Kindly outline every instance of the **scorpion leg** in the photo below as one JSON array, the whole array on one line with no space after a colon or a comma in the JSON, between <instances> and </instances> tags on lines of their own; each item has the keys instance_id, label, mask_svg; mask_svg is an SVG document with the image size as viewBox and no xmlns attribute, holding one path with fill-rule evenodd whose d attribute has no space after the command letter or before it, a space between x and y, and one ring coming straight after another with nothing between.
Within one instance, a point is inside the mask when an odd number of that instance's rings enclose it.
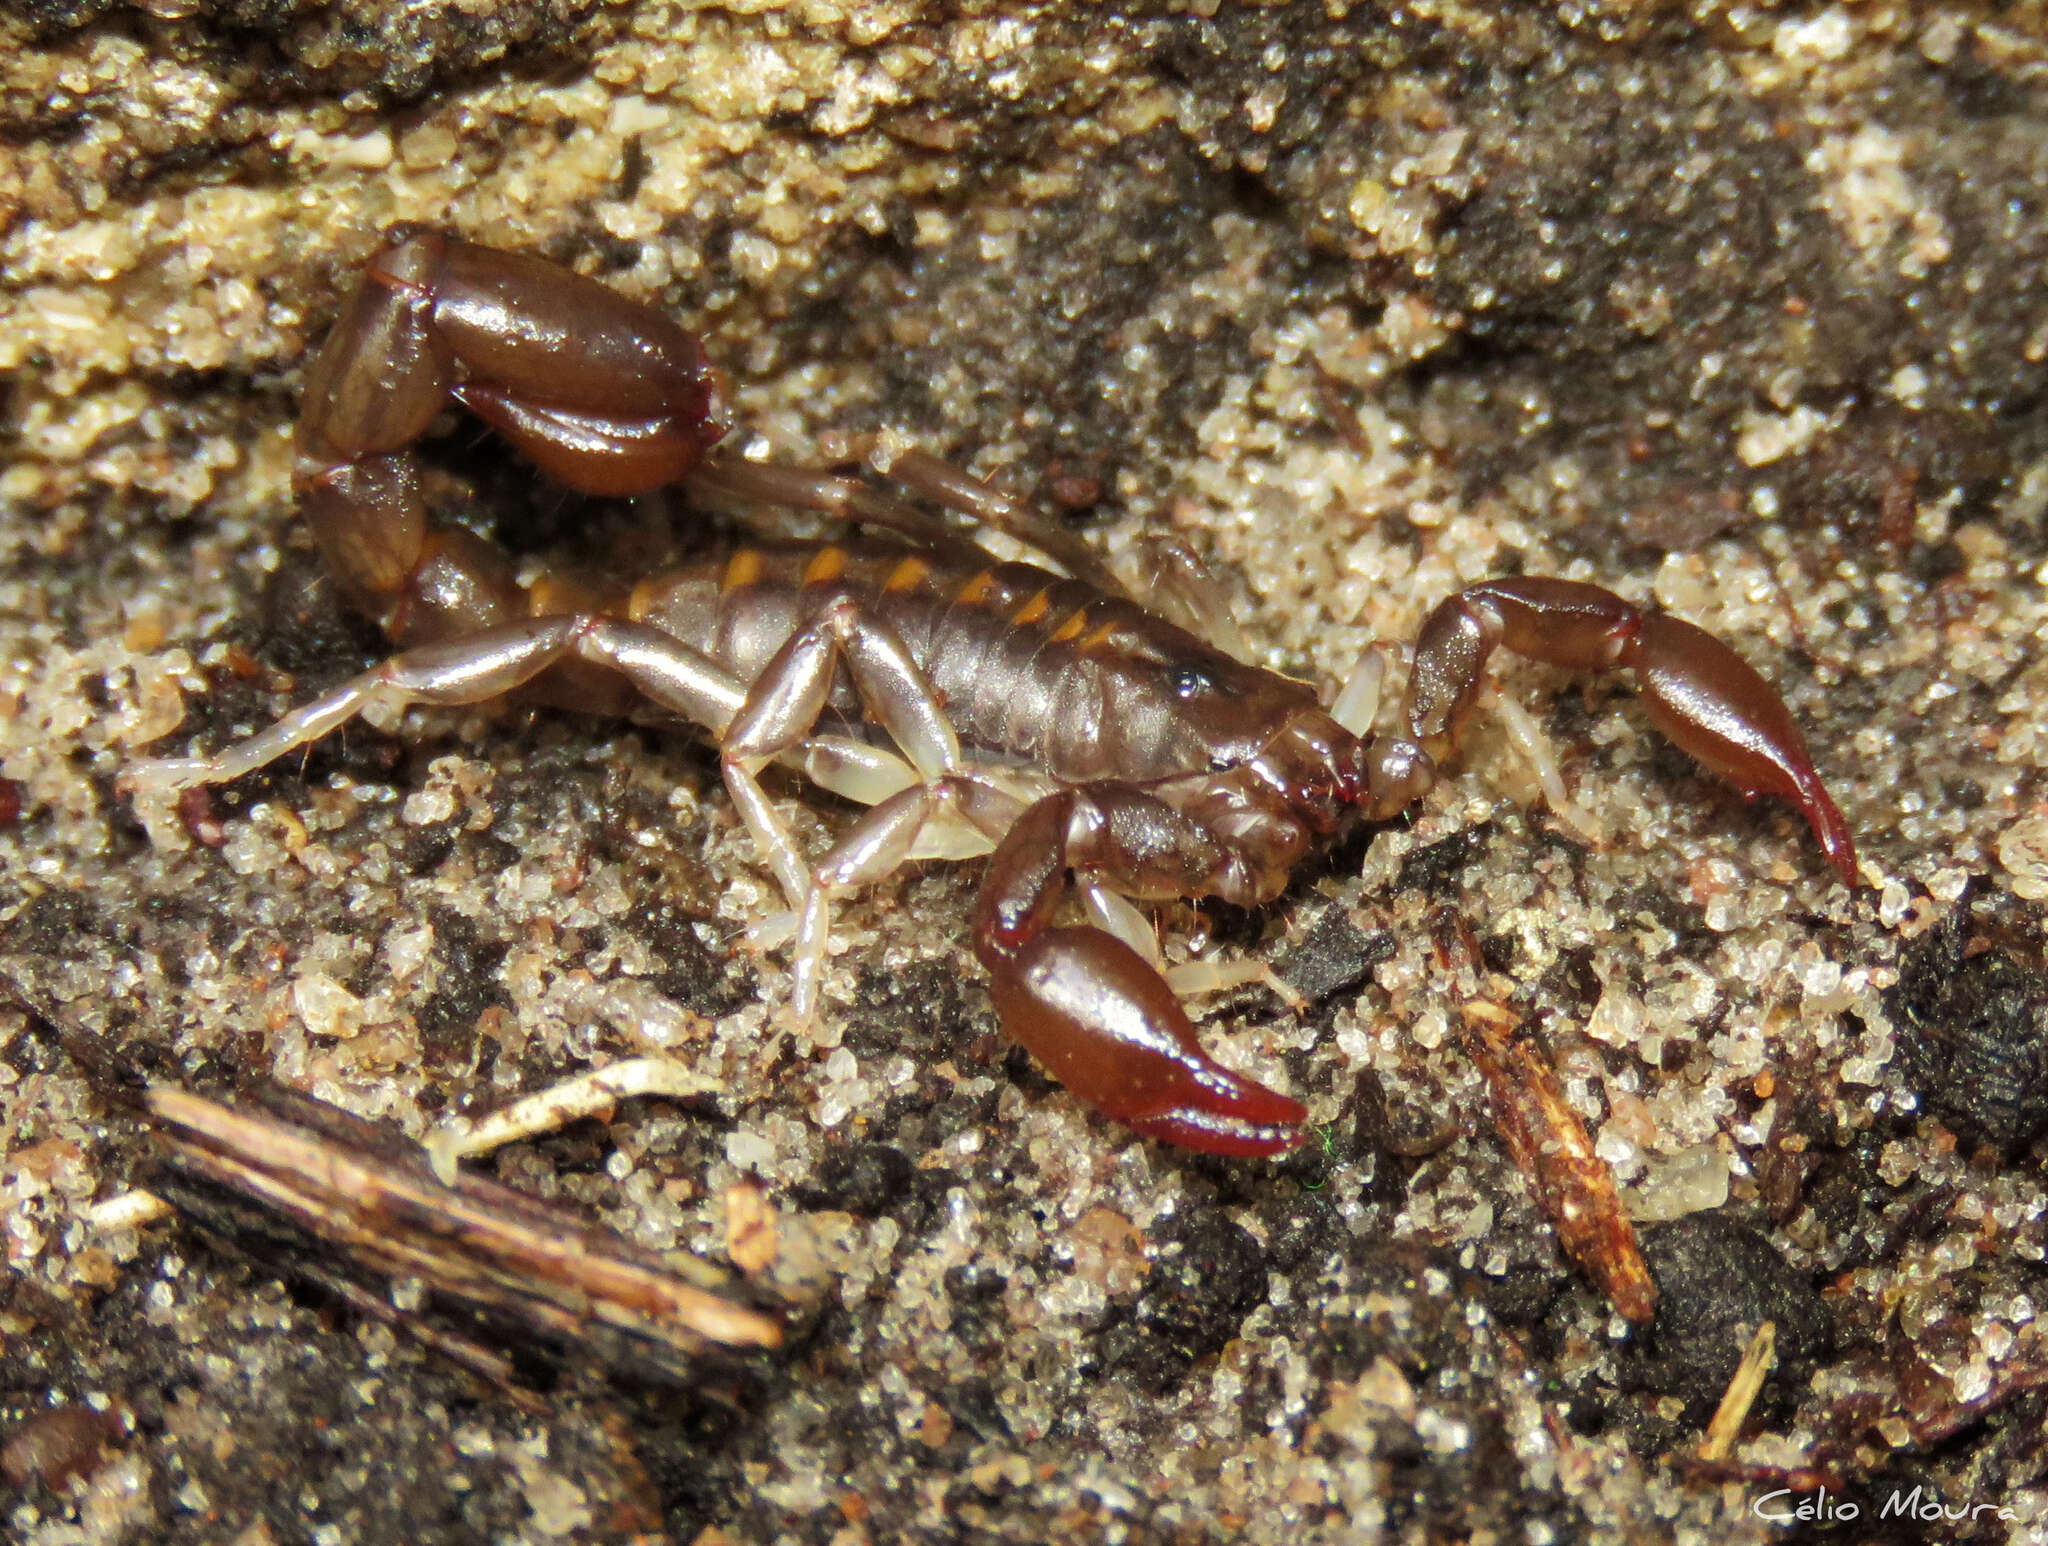
<instances>
[{"instance_id":1,"label":"scorpion leg","mask_svg":"<svg viewBox=\"0 0 2048 1546\"><path fill-rule=\"evenodd\" d=\"M1183 537L1169 533L1140 536L1136 544L1137 583L1132 592L1144 606L1240 661L1251 662L1254 654L1237 620L1228 589Z\"/></svg>"},{"instance_id":2,"label":"scorpion leg","mask_svg":"<svg viewBox=\"0 0 2048 1546\"><path fill-rule=\"evenodd\" d=\"M268 764L377 706L481 703L527 685L572 658L622 674L641 696L725 738L725 775L735 803L800 915L794 1008L810 1013L825 952L829 892L883 875L908 859L970 857L989 851L1022 803L987 782L952 773L959 760L957 741L905 647L890 633L861 620L853 604L842 597L825 605L818 622L793 637L752 689L704 655L659 629L592 613L519 620L458 639L405 650L278 720L265 730L206 757L137 762L120 779L124 791L159 794L234 779ZM821 772L828 787L875 806L813 869L806 866L758 783L759 769L778 757ZM810 737L842 654L877 719L912 757L911 764L839 737Z\"/></svg>"},{"instance_id":3,"label":"scorpion leg","mask_svg":"<svg viewBox=\"0 0 2048 1546\"><path fill-rule=\"evenodd\" d=\"M758 781L765 764L798 750L822 717L843 662L869 714L907 755L924 787L950 779L960 768L960 745L926 678L894 631L868 617L853 597L840 593L821 596L810 621L791 635L767 665L724 731L720 758L729 793L800 919L791 1008L801 1020L814 1011L827 943L827 890L810 869ZM893 795L876 808L887 815L863 836L887 847L888 821L906 810Z\"/></svg>"},{"instance_id":4,"label":"scorpion leg","mask_svg":"<svg viewBox=\"0 0 2048 1546\"><path fill-rule=\"evenodd\" d=\"M655 629L591 614L523 619L459 639L407 649L283 717L271 726L206 758L141 761L122 774L121 788L142 792L171 792L196 785L225 782L261 768L377 706L400 708L415 703L462 705L484 702L525 685L552 666L574 656L620 671L647 697L716 731L730 721L745 697L738 681L710 660Z\"/></svg>"},{"instance_id":5,"label":"scorpion leg","mask_svg":"<svg viewBox=\"0 0 2048 1546\"><path fill-rule=\"evenodd\" d=\"M1128 899L1096 880L1081 880L1076 887L1089 923L1121 941L1161 976L1177 999L1204 996L1255 983L1267 986L1296 1012L1304 1011L1308 1004L1264 962L1192 960L1170 967L1162 957L1154 922Z\"/></svg>"},{"instance_id":6,"label":"scorpion leg","mask_svg":"<svg viewBox=\"0 0 2048 1546\"><path fill-rule=\"evenodd\" d=\"M925 859L960 860L988 854L1022 808L1016 800L971 775L947 775L904 788L868 810L812 868L798 927L796 953L799 993L807 987L814 996L828 941L830 903L838 892L856 886L876 884L908 862ZM809 1005L793 1000L793 1007L801 1014Z\"/></svg>"},{"instance_id":7,"label":"scorpion leg","mask_svg":"<svg viewBox=\"0 0 2048 1546\"><path fill-rule=\"evenodd\" d=\"M1299 1143L1306 1111L1299 1103L1215 1062L1201 1047L1192 1025L1166 982L1138 949L1099 927L1053 926L1070 868L1083 873L1085 883L1113 882L1122 890L1153 896L1200 894L1219 860L1215 839L1180 813L1136 788L1105 783L1058 791L1038 801L1011 826L991 861L977 906L974 937L1004 1029L1084 1103L1152 1138L1207 1152L1241 1156L1275 1155Z\"/></svg>"},{"instance_id":8,"label":"scorpion leg","mask_svg":"<svg viewBox=\"0 0 2048 1546\"><path fill-rule=\"evenodd\" d=\"M1842 881L1853 889L1859 882L1856 854L1848 826L1818 776L1795 723L1777 692L1727 645L1699 627L1656 610L1640 609L1601 587L1567 580L1524 577L1481 582L1444 601L1427 619L1417 640L1406 713L1410 736L1430 758L1446 754L1460 716L1477 694L1486 660L1497 645L1543 663L1578 669L1634 668L1652 721L1675 744L1747 795L1771 794L1787 800L1801 812Z\"/></svg>"},{"instance_id":9,"label":"scorpion leg","mask_svg":"<svg viewBox=\"0 0 2048 1546\"><path fill-rule=\"evenodd\" d=\"M973 522L1005 533L1050 558L1069 573L1109 595L1126 595L1126 590L1094 551L1037 507L1013 497L941 459L915 449L898 454L880 472L947 509L967 517Z\"/></svg>"}]
</instances>

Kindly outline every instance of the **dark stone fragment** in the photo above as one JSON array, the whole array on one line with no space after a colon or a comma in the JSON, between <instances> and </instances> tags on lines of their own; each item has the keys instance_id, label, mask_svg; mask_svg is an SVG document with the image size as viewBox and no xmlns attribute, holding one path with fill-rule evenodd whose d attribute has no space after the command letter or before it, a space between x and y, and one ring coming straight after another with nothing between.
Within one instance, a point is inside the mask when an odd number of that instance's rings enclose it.
<instances>
[{"instance_id":1,"label":"dark stone fragment","mask_svg":"<svg viewBox=\"0 0 2048 1546\"><path fill-rule=\"evenodd\" d=\"M1594 952L1590 946L1569 946L1559 952L1558 957L1539 979L1538 987L1541 992L1554 996L1563 1008L1581 1015L1589 1014L1603 993L1604 985L1594 967Z\"/></svg>"},{"instance_id":2,"label":"dark stone fragment","mask_svg":"<svg viewBox=\"0 0 2048 1546\"><path fill-rule=\"evenodd\" d=\"M881 1143L849 1143L830 1147L819 1162L813 1183L796 1189L794 1195L804 1207L838 1210L873 1218L885 1213L909 1191L916 1173L912 1160L900 1150Z\"/></svg>"},{"instance_id":3,"label":"dark stone fragment","mask_svg":"<svg viewBox=\"0 0 2048 1546\"><path fill-rule=\"evenodd\" d=\"M1178 1384L1200 1359L1217 1353L1235 1336L1245 1317L1265 1299L1268 1289L1266 1256L1254 1236L1219 1212L1205 1210L1192 1217L1167 1220L1155 1237L1162 1247L1134 1303L1103 1332L1100 1349L1105 1364L1148 1393L1161 1393Z\"/></svg>"},{"instance_id":4,"label":"dark stone fragment","mask_svg":"<svg viewBox=\"0 0 2048 1546\"><path fill-rule=\"evenodd\" d=\"M1761 1233L1719 1212L1696 1214L1643 1234L1643 1252L1659 1291L1656 1320L1644 1342L1624 1363L1620 1374L1622 1388L1680 1397L1685 1401L1684 1423L1704 1425L1722 1396L1756 1327L1767 1319L1775 1324L1776 1366L1759 1397L1755 1412L1765 1421L1787 1410L1833 1342L1833 1323L1827 1307L1806 1276L1786 1262Z\"/></svg>"},{"instance_id":5,"label":"dark stone fragment","mask_svg":"<svg viewBox=\"0 0 2048 1546\"><path fill-rule=\"evenodd\" d=\"M986 1262L975 1261L947 1269L943 1282L951 1301L952 1334L967 1348L977 1351L999 1348L1009 1336L1009 1324L1002 1300L1008 1285L1008 1275Z\"/></svg>"},{"instance_id":6,"label":"dark stone fragment","mask_svg":"<svg viewBox=\"0 0 2048 1546\"><path fill-rule=\"evenodd\" d=\"M349 606L319 553L301 549L289 549L263 587L249 644L252 655L300 678L300 691L330 686L391 651L376 625Z\"/></svg>"},{"instance_id":7,"label":"dark stone fragment","mask_svg":"<svg viewBox=\"0 0 2048 1546\"><path fill-rule=\"evenodd\" d=\"M1674 937L1671 949L1679 956L1696 959L1718 946L1718 937L1706 925L1704 909L1663 890L1652 887L1630 888L1615 897L1611 907L1619 920L1639 916L1670 931ZM1657 755L1671 754L1669 776L1675 785L1697 774L1697 766L1689 756L1666 744L1659 746Z\"/></svg>"},{"instance_id":8,"label":"dark stone fragment","mask_svg":"<svg viewBox=\"0 0 2048 1546\"><path fill-rule=\"evenodd\" d=\"M876 1055L902 1053L927 1066L966 1054L974 1040L988 1028L982 995L969 992L957 963L943 959L917 961L895 971L864 970L846 1020L844 1043L856 1053Z\"/></svg>"},{"instance_id":9,"label":"dark stone fragment","mask_svg":"<svg viewBox=\"0 0 2048 1546\"><path fill-rule=\"evenodd\" d=\"M455 835L449 826L438 824L417 831L407 839L401 851L400 862L407 874L417 878L432 873L449 857L455 847Z\"/></svg>"},{"instance_id":10,"label":"dark stone fragment","mask_svg":"<svg viewBox=\"0 0 2048 1546\"><path fill-rule=\"evenodd\" d=\"M1012 1437L1012 1430L1003 1414L993 1385L985 1378L974 1376L948 1387L943 1396L943 1404L954 1421L985 1441L998 1441Z\"/></svg>"},{"instance_id":11,"label":"dark stone fragment","mask_svg":"<svg viewBox=\"0 0 2048 1546\"><path fill-rule=\"evenodd\" d=\"M27 900L5 931L9 949L24 955L48 957L65 957L78 936L97 935L105 930L102 915L88 898L76 892L48 890Z\"/></svg>"},{"instance_id":12,"label":"dark stone fragment","mask_svg":"<svg viewBox=\"0 0 2048 1546\"><path fill-rule=\"evenodd\" d=\"M1352 1236L1345 1214L1324 1198L1319 1190L1291 1195L1272 1194L1262 1211L1268 1231L1270 1257L1274 1268L1287 1273L1305 1272L1311 1281L1334 1262L1341 1262Z\"/></svg>"},{"instance_id":13,"label":"dark stone fragment","mask_svg":"<svg viewBox=\"0 0 2048 1546\"><path fill-rule=\"evenodd\" d=\"M662 970L650 980L659 993L712 1020L730 1013L756 996L757 980L752 968L739 953L729 958L707 944L697 929L700 918L666 900L657 900L636 910L628 927L661 957Z\"/></svg>"},{"instance_id":14,"label":"dark stone fragment","mask_svg":"<svg viewBox=\"0 0 2048 1546\"><path fill-rule=\"evenodd\" d=\"M1519 1328L1534 1327L1542 1321L1560 1295L1568 1290L1572 1282L1571 1275L1559 1267L1534 1260L1515 1263L1507 1273L1499 1277L1486 1276L1473 1279L1479 1295L1493 1316L1508 1325Z\"/></svg>"},{"instance_id":15,"label":"dark stone fragment","mask_svg":"<svg viewBox=\"0 0 2048 1546\"><path fill-rule=\"evenodd\" d=\"M1456 894L1458 875L1477 857L1492 830L1490 823L1482 823L1409 853L1403 860L1394 887L1395 893L1418 889L1435 899L1448 899Z\"/></svg>"},{"instance_id":16,"label":"dark stone fragment","mask_svg":"<svg viewBox=\"0 0 2048 1546\"><path fill-rule=\"evenodd\" d=\"M1343 1273L1347 1307L1334 1311L1326 1305L1304 1308L1320 1321L1308 1358L1318 1380L1356 1381L1382 1356L1416 1378L1416 1371L1459 1366L1470 1358L1464 1296L1443 1287L1463 1277L1454 1252L1379 1230L1352 1237Z\"/></svg>"},{"instance_id":17,"label":"dark stone fragment","mask_svg":"<svg viewBox=\"0 0 2048 1546\"><path fill-rule=\"evenodd\" d=\"M482 940L474 920L450 908L434 908L430 912L437 969L437 988L415 1012L425 1050L437 1061L460 1064L471 1059L479 1020L487 1007L511 1008L512 998L496 976L509 947L504 942Z\"/></svg>"},{"instance_id":18,"label":"dark stone fragment","mask_svg":"<svg viewBox=\"0 0 2048 1546\"><path fill-rule=\"evenodd\" d=\"M1921 1093L1926 1108L1964 1139L2009 1151L2019 1149L2048 1127L2048 975L2041 971L2037 949L2025 952L2014 931L1977 919L1967 899L1906 953L1897 985L1886 994L1886 1007L1899 1027L1899 1064Z\"/></svg>"},{"instance_id":19,"label":"dark stone fragment","mask_svg":"<svg viewBox=\"0 0 2048 1546\"><path fill-rule=\"evenodd\" d=\"M1284 955L1276 966L1277 974L1306 998L1319 1001L1349 989L1364 981L1373 968L1396 953L1392 933L1382 930L1369 935L1355 927L1346 909L1334 904L1326 907L1298 945Z\"/></svg>"}]
</instances>

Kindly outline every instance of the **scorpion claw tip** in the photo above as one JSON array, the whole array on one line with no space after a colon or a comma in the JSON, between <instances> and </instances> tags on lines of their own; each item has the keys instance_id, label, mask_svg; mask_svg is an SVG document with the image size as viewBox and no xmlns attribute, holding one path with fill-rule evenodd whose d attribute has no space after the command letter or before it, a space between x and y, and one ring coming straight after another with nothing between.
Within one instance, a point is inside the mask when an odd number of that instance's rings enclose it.
<instances>
[{"instance_id":1,"label":"scorpion claw tip","mask_svg":"<svg viewBox=\"0 0 2048 1546\"><path fill-rule=\"evenodd\" d=\"M1195 1089L1182 1091L1182 1103L1150 1115L1130 1118L1130 1125L1148 1136L1186 1148L1236 1157L1266 1157L1280 1154L1303 1142L1307 1111L1303 1104L1197 1054L1205 1065L1195 1074Z\"/></svg>"},{"instance_id":2,"label":"scorpion claw tip","mask_svg":"<svg viewBox=\"0 0 2048 1546\"><path fill-rule=\"evenodd\" d=\"M1293 1119L1264 1124L1206 1110L1185 1107L1146 1118L1131 1121L1128 1125L1145 1137L1189 1149L1235 1158L1273 1158L1301 1145L1306 1135L1301 1125L1306 1119L1306 1110L1295 1103L1266 1091L1267 1096L1294 1109Z\"/></svg>"},{"instance_id":3,"label":"scorpion claw tip","mask_svg":"<svg viewBox=\"0 0 2048 1546\"><path fill-rule=\"evenodd\" d=\"M1817 775L1809 771L1795 782L1791 797L1806 819L1825 856L1845 885L1853 891L1863 885L1855 845L1846 820Z\"/></svg>"}]
</instances>

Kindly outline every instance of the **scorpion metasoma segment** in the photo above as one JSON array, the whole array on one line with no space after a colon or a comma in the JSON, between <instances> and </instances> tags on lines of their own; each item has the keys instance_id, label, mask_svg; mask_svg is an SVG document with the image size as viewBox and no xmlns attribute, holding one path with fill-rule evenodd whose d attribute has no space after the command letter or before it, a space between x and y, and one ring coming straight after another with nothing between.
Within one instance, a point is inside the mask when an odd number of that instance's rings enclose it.
<instances>
[{"instance_id":1,"label":"scorpion metasoma segment","mask_svg":"<svg viewBox=\"0 0 2048 1546\"><path fill-rule=\"evenodd\" d=\"M658 313L550 264L421 230L396 230L378 250L309 377L297 441L300 504L338 579L402 652L253 737L208 758L138 766L132 786L170 789L239 777L379 703L471 704L514 690L552 703L681 717L715 737L731 798L794 909L794 1011L815 1011L832 895L918 859L991 854L972 929L1003 1025L1081 1100L1148 1136L1226 1155L1272 1155L1300 1141L1304 1107L1207 1057L1160 964L1151 923L1132 903L1211 896L1252 907L1279 896L1295 863L1359 818L1389 818L1430 789L1495 647L1568 668L1634 668L1653 721L1680 747L1749 794L1774 793L1798 806L1845 884L1857 884L1854 844L1778 694L1728 647L1696 627L1584 583L1526 577L1477 583L1439 605L1422 627L1395 736L1339 723L1307 686L1246 664L1132 601L1085 548L1033 511L925 456L899 456L887 472L938 515L854 478L712 455L730 422L723 393L696 340ZM634 583L546 576L521 584L506 553L466 529L430 521L413 448L453 399L500 431L554 479L588 493L625 496L680 482L694 500L836 514L865 529L846 541L754 541ZM804 857L758 781L776 761L869 808L819 859ZM1006 539L1040 562L999 561L982 545Z\"/></svg>"}]
</instances>

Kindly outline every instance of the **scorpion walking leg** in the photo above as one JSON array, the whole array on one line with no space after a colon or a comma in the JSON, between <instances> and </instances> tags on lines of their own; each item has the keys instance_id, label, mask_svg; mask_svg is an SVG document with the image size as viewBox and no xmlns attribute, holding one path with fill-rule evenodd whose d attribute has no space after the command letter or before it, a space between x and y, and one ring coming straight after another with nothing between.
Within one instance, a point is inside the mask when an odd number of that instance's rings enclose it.
<instances>
[{"instance_id":1,"label":"scorpion walking leg","mask_svg":"<svg viewBox=\"0 0 2048 1546\"><path fill-rule=\"evenodd\" d=\"M949 463L922 451L909 451L896 456L882 472L916 492L978 524L1001 531L1051 558L1070 574L1111 595L1126 595L1126 590L1094 551L1035 506L1014 498Z\"/></svg>"},{"instance_id":2,"label":"scorpion walking leg","mask_svg":"<svg viewBox=\"0 0 2048 1546\"><path fill-rule=\"evenodd\" d=\"M458 705L484 702L524 685L571 655L621 671L649 698L716 731L730 721L744 697L740 683L710 660L655 629L598 616L570 615L522 620L448 642L415 647L394 656L287 715L268 728L207 758L151 760L134 765L121 778L124 789L155 792L228 781L265 766L376 706L402 707L415 703Z\"/></svg>"},{"instance_id":3,"label":"scorpion walking leg","mask_svg":"<svg viewBox=\"0 0 2048 1546\"><path fill-rule=\"evenodd\" d=\"M879 882L908 862L927 859L960 860L987 854L1022 809L1017 800L971 775L948 775L903 789L873 807L812 867L797 934L796 959L799 991L807 987L814 996L828 941L830 903L838 891Z\"/></svg>"},{"instance_id":4,"label":"scorpion walking leg","mask_svg":"<svg viewBox=\"0 0 2048 1546\"><path fill-rule=\"evenodd\" d=\"M1163 616L1239 661L1252 662L1253 651L1237 621L1226 586L1183 537L1169 533L1141 535L1136 544L1137 584L1131 589L1147 609Z\"/></svg>"},{"instance_id":5,"label":"scorpion walking leg","mask_svg":"<svg viewBox=\"0 0 2048 1546\"><path fill-rule=\"evenodd\" d=\"M1298 1144L1306 1112L1300 1104L1218 1064L1202 1050L1191 1023L1166 983L1138 949L1099 927L1053 927L1070 867L1092 882L1151 896L1200 894L1220 857L1214 839L1182 814L1135 788L1107 783L1060 791L1038 801L1010 828L990 864L977 907L974 939L1005 1029L1083 1102L1150 1137L1196 1149L1238 1156L1270 1156Z\"/></svg>"},{"instance_id":6,"label":"scorpion walking leg","mask_svg":"<svg viewBox=\"0 0 2048 1546\"><path fill-rule=\"evenodd\" d=\"M843 661L870 715L902 749L926 786L955 774L961 762L958 741L932 689L905 645L891 630L866 617L855 599L840 593L822 600L811 621L791 635L766 667L725 730L720 754L725 780L742 817L800 918L791 1008L800 1019L814 1011L826 946L827 906L823 890L760 785L758 775L765 764L797 749L818 723ZM897 816L904 808L891 799L876 809Z\"/></svg>"},{"instance_id":7,"label":"scorpion walking leg","mask_svg":"<svg viewBox=\"0 0 2048 1546\"><path fill-rule=\"evenodd\" d=\"M1640 609L1599 586L1556 579L1524 577L1481 582L1446 600L1429 616L1418 637L1406 711L1409 734L1428 758L1447 752L1459 718L1477 692L1486 660L1497 645L1545 663L1577 669L1634 668L1651 719L1669 739L1748 796L1771 794L1786 799L1802 813L1839 876L1853 889L1859 882L1856 854L1847 825L1814 768L1801 736L1779 694L1728 646L1699 627L1658 611ZM1427 783L1428 759L1416 756L1417 777Z\"/></svg>"},{"instance_id":8,"label":"scorpion walking leg","mask_svg":"<svg viewBox=\"0 0 2048 1546\"><path fill-rule=\"evenodd\" d=\"M1310 1005L1265 962L1249 960L1230 962L1195 959L1170 967L1163 958L1153 920L1121 894L1094 880L1076 882L1081 901L1090 923L1123 943L1160 975L1175 996L1182 999L1213 994L1254 983L1265 985L1295 1012L1304 1012Z\"/></svg>"},{"instance_id":9,"label":"scorpion walking leg","mask_svg":"<svg viewBox=\"0 0 2048 1546\"><path fill-rule=\"evenodd\" d=\"M801 914L794 1007L810 1012L825 951L829 891L881 876L910 858L970 856L988 851L1021 804L982 781L950 775L959 760L957 741L905 648L892 635L862 621L849 601L827 603L819 622L795 635L751 690L708 657L656 628L598 615L578 614L525 620L402 652L211 757L141 762L122 775L124 790L161 793L234 779L269 764L376 706L476 704L511 692L572 657L618 672L645 698L725 737L725 774L744 821ZM793 760L847 797L879 803L813 870L807 868L757 782L762 765L777 758ZM808 738L843 653L874 714L912 759L911 766L873 748L832 736Z\"/></svg>"}]
</instances>

